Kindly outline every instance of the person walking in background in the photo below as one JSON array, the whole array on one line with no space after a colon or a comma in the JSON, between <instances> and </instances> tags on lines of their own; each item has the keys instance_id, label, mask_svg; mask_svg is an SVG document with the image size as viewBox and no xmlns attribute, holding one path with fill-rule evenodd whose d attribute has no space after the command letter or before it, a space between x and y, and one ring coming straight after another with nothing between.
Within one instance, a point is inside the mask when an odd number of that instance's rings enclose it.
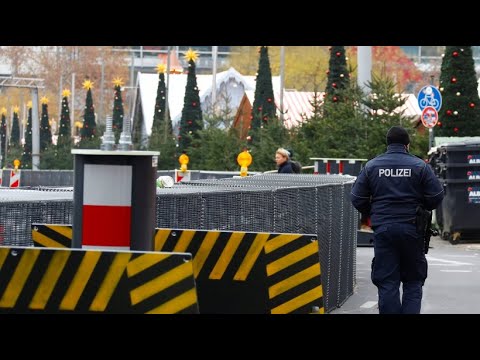
<instances>
[{"instance_id":1,"label":"person walking in background","mask_svg":"<svg viewBox=\"0 0 480 360\"><path fill-rule=\"evenodd\" d=\"M444 196L443 188L430 166L421 159L409 153L409 135L404 128L395 126L390 128L387 134L387 152L367 162L358 176L351 192L351 200L354 207L364 216L370 216L372 228L374 232L374 257L372 261L371 279L378 289L378 302L380 314L420 314L423 286L427 276L427 263L424 251L424 235L417 230L416 221L416 212L418 205L428 210L433 210L440 204ZM403 283L403 295L400 301L399 283Z\"/></svg>"},{"instance_id":2,"label":"person walking in background","mask_svg":"<svg viewBox=\"0 0 480 360\"><path fill-rule=\"evenodd\" d=\"M276 163L278 167L278 173L294 173L290 159L291 155L289 151L283 148L279 148L276 150L275 159Z\"/></svg>"}]
</instances>

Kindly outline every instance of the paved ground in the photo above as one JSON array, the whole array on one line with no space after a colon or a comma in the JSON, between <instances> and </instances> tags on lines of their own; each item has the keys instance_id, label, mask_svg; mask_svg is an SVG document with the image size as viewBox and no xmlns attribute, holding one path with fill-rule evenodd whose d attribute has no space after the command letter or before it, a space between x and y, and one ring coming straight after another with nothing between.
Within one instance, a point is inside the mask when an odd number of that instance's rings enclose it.
<instances>
[{"instance_id":1,"label":"paved ground","mask_svg":"<svg viewBox=\"0 0 480 360\"><path fill-rule=\"evenodd\" d=\"M428 271L428 277L425 284L422 305L422 313L429 314L480 314L480 242L452 245L448 242L436 237L431 240L431 248L427 257L429 266ZM370 266L373 255L373 248L360 246L357 250L357 283L353 295L345 302L341 308L334 310L331 314L378 314L377 301L377 289L370 281Z\"/></svg>"}]
</instances>

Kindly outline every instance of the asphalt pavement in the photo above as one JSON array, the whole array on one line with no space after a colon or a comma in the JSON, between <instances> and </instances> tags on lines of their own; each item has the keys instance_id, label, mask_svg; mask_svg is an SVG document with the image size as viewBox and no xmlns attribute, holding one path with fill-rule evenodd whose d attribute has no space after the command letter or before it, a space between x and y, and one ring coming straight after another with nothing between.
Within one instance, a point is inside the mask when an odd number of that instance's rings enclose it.
<instances>
[{"instance_id":1,"label":"asphalt pavement","mask_svg":"<svg viewBox=\"0 0 480 360\"><path fill-rule=\"evenodd\" d=\"M448 242L434 236L431 240L431 247L427 255L428 265L428 277L425 283L421 314L480 314L480 241L453 245ZM370 266L373 255L373 247L357 247L357 259L356 284L354 292L340 308L333 310L330 314L378 314L378 302L377 289L370 280L371 271Z\"/></svg>"}]
</instances>

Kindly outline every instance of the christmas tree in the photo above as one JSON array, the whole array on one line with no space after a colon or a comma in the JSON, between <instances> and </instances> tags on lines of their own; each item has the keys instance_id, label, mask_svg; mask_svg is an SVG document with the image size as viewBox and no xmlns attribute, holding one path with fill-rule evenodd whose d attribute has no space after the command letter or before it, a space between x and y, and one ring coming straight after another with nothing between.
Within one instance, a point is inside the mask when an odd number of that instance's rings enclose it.
<instances>
[{"instance_id":1,"label":"christmas tree","mask_svg":"<svg viewBox=\"0 0 480 360\"><path fill-rule=\"evenodd\" d=\"M117 143L118 143L123 127L123 123L124 111L123 104L121 87L123 83L121 78L116 78L113 80L114 88L114 99L112 121L112 128L115 135L115 139Z\"/></svg>"},{"instance_id":2,"label":"christmas tree","mask_svg":"<svg viewBox=\"0 0 480 360\"><path fill-rule=\"evenodd\" d=\"M167 100L166 99L166 95L165 74L164 76L165 69L165 65L160 63L157 67L157 71L159 74L159 80L157 89L157 93L155 105L154 115L152 127L152 135L156 130L163 133L172 134L172 127L171 120L169 114L167 116L167 120L165 117Z\"/></svg>"},{"instance_id":3,"label":"christmas tree","mask_svg":"<svg viewBox=\"0 0 480 360\"><path fill-rule=\"evenodd\" d=\"M10 142L10 146L17 147L21 146L20 145L20 136L19 119L18 114L19 110L19 106L14 106L13 111L14 111L11 131Z\"/></svg>"},{"instance_id":4,"label":"christmas tree","mask_svg":"<svg viewBox=\"0 0 480 360\"><path fill-rule=\"evenodd\" d=\"M30 100L27 105L28 109L28 115L25 133L25 141L21 161L21 168L26 169L32 169L32 103Z\"/></svg>"},{"instance_id":5,"label":"christmas tree","mask_svg":"<svg viewBox=\"0 0 480 360\"><path fill-rule=\"evenodd\" d=\"M260 53L258 70L256 80L256 85L252 110L251 121L251 129L255 130L263 126L261 125L266 123L275 117L275 106L272 82L272 78L267 46L261 46L258 53Z\"/></svg>"},{"instance_id":6,"label":"christmas tree","mask_svg":"<svg viewBox=\"0 0 480 360\"><path fill-rule=\"evenodd\" d=\"M2 163L1 165L2 169L5 163L5 158L6 138L6 128L7 130L6 119L7 109L3 106L0 111L1 117L0 133L1 143L1 147Z\"/></svg>"},{"instance_id":7,"label":"christmas tree","mask_svg":"<svg viewBox=\"0 0 480 360\"><path fill-rule=\"evenodd\" d=\"M186 53L185 57L189 65L184 100L184 106L182 112L182 116L180 121L179 136L178 136L180 151L186 151L191 144L193 139L197 138L197 132L203 128L203 121L199 95L199 91L197 85L195 62L198 56L191 48Z\"/></svg>"},{"instance_id":8,"label":"christmas tree","mask_svg":"<svg viewBox=\"0 0 480 360\"><path fill-rule=\"evenodd\" d=\"M83 117L84 119L80 134L81 138L80 143L81 147L86 146L87 147L93 143L96 138L96 130L95 113L92 96L91 88L93 87L93 83L89 80L85 80L83 83L83 88L87 90L86 99L86 103Z\"/></svg>"},{"instance_id":9,"label":"christmas tree","mask_svg":"<svg viewBox=\"0 0 480 360\"><path fill-rule=\"evenodd\" d=\"M42 152L46 150L52 143L52 139L51 128L49 123L48 106L48 98L44 96L41 99L42 108L40 128L40 151Z\"/></svg>"},{"instance_id":10,"label":"christmas tree","mask_svg":"<svg viewBox=\"0 0 480 360\"><path fill-rule=\"evenodd\" d=\"M69 109L68 98L70 95L70 91L66 88L62 93L62 107L61 111L59 133L57 143L57 148L61 147L66 149L70 149L72 145L71 133L70 114Z\"/></svg>"},{"instance_id":11,"label":"christmas tree","mask_svg":"<svg viewBox=\"0 0 480 360\"><path fill-rule=\"evenodd\" d=\"M445 53L442 60L440 80L440 89L442 96L442 104L439 114L439 120L435 129L435 136L476 136L480 135L480 103L478 93L478 86L472 53L472 48L469 46L446 46Z\"/></svg>"},{"instance_id":12,"label":"christmas tree","mask_svg":"<svg viewBox=\"0 0 480 360\"><path fill-rule=\"evenodd\" d=\"M159 73L159 77L152 129L152 133L149 142L149 150L156 151L160 151L161 155L161 159L158 163L158 169L171 169L176 167L178 163L176 153L176 142L172 130L172 124L169 114L167 115L167 119L165 119L166 111L166 96L165 75L164 77L165 67L164 63L157 66L157 72Z\"/></svg>"},{"instance_id":13,"label":"christmas tree","mask_svg":"<svg viewBox=\"0 0 480 360\"><path fill-rule=\"evenodd\" d=\"M344 46L331 46L330 49L329 69L327 72L328 77L327 82L325 93L325 100L328 101L336 102L341 100L341 92L348 88L350 76L347 68L345 50Z\"/></svg>"}]
</instances>

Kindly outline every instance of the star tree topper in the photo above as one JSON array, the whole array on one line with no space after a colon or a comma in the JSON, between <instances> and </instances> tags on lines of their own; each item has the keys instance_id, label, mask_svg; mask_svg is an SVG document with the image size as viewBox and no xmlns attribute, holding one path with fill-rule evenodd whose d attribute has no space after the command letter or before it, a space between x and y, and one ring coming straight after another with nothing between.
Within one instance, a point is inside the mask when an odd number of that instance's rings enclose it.
<instances>
[{"instance_id":1,"label":"star tree topper","mask_svg":"<svg viewBox=\"0 0 480 360\"><path fill-rule=\"evenodd\" d=\"M193 60L191 61L195 62L196 61L198 57L198 53L190 48L186 53L184 57L187 61Z\"/></svg>"},{"instance_id":2,"label":"star tree topper","mask_svg":"<svg viewBox=\"0 0 480 360\"><path fill-rule=\"evenodd\" d=\"M89 90L93 87L93 82L90 80L87 80L83 81L82 85L84 89Z\"/></svg>"},{"instance_id":3,"label":"star tree topper","mask_svg":"<svg viewBox=\"0 0 480 360\"><path fill-rule=\"evenodd\" d=\"M114 78L113 83L116 88L117 86L120 87L123 85L123 79L119 77L115 77L117 78Z\"/></svg>"},{"instance_id":4,"label":"star tree topper","mask_svg":"<svg viewBox=\"0 0 480 360\"><path fill-rule=\"evenodd\" d=\"M156 70L158 74L163 73L165 73L166 69L166 65L162 63L160 63L156 66Z\"/></svg>"}]
</instances>

